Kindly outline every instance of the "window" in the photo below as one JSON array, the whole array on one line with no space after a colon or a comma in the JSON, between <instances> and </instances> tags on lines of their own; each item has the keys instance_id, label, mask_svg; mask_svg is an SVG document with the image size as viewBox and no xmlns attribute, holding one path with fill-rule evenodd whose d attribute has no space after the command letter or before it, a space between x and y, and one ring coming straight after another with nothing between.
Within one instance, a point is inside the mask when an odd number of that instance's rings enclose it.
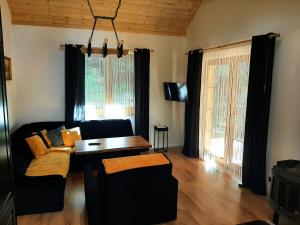
<instances>
[{"instance_id":1,"label":"window","mask_svg":"<svg viewBox=\"0 0 300 225\"><path fill-rule=\"evenodd\" d=\"M91 57L85 57L85 119L89 120L98 119L130 119L133 125L134 119L134 114L135 110L134 105L135 100L134 83L134 57L132 53L119 58L115 55L109 55L104 58L99 54L92 54Z\"/></svg>"},{"instance_id":2,"label":"window","mask_svg":"<svg viewBox=\"0 0 300 225\"><path fill-rule=\"evenodd\" d=\"M200 105L200 150L205 160L212 161L217 165L221 165L223 169L239 178L241 177L245 122L247 102L248 83L251 45L245 45L227 49L213 51L204 53L202 71L202 85Z\"/></svg>"}]
</instances>

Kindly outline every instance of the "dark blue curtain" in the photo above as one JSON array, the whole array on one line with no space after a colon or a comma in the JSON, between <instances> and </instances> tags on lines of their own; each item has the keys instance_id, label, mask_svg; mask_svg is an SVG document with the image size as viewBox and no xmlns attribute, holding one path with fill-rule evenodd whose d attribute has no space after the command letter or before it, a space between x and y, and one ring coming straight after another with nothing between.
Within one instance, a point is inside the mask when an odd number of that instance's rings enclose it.
<instances>
[{"instance_id":1,"label":"dark blue curtain","mask_svg":"<svg viewBox=\"0 0 300 225\"><path fill-rule=\"evenodd\" d=\"M134 53L135 69L135 135L142 135L145 139L149 140L149 86L150 82L149 78L150 68L149 70L150 64L150 49L136 49Z\"/></svg>"},{"instance_id":2,"label":"dark blue curtain","mask_svg":"<svg viewBox=\"0 0 300 225\"><path fill-rule=\"evenodd\" d=\"M85 55L81 51L81 46L74 46L66 43L65 48L65 121L68 122L79 121L84 120L85 114Z\"/></svg>"},{"instance_id":3,"label":"dark blue curtain","mask_svg":"<svg viewBox=\"0 0 300 225\"><path fill-rule=\"evenodd\" d=\"M264 35L252 37L252 46L250 64L247 104L246 119L244 145L243 163L242 174L242 186L245 187L250 188L255 194L266 195L266 155L268 131L269 117L271 94L273 64L275 43L276 37L271 33Z\"/></svg>"},{"instance_id":4,"label":"dark blue curtain","mask_svg":"<svg viewBox=\"0 0 300 225\"><path fill-rule=\"evenodd\" d=\"M202 62L203 54L201 50L189 51L188 56L187 81L188 98L188 102L186 103L185 110L185 134L184 143L183 154L190 157L199 157L199 127L200 105L201 78Z\"/></svg>"}]
</instances>

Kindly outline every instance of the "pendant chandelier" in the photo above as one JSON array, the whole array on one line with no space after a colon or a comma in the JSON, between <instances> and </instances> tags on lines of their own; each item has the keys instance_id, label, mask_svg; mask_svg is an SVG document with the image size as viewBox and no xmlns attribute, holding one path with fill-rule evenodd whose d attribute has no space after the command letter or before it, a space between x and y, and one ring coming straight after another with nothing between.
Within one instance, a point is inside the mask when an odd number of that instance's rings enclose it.
<instances>
[{"instance_id":1,"label":"pendant chandelier","mask_svg":"<svg viewBox=\"0 0 300 225\"><path fill-rule=\"evenodd\" d=\"M89 0L87 0L87 2L89 6L91 14L94 20L94 23L90 38L89 37L88 43L87 54L88 52L88 57L90 57L92 53L92 41L94 33L95 28L98 20L110 20L114 31L117 43L117 57L120 58L122 57L123 53L123 40L119 41L119 38L115 27L115 23L114 22L118 15L118 12L121 5L121 0L119 0L115 13L113 17L103 16L99 16L95 15ZM104 39L102 50L102 53L103 57L106 57L108 53L107 45L108 39Z\"/></svg>"}]
</instances>

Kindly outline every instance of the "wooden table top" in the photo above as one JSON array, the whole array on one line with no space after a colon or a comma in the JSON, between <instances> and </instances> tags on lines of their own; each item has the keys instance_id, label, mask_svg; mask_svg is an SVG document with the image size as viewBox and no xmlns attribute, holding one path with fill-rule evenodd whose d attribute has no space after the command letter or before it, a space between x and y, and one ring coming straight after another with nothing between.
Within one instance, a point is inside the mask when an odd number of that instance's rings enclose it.
<instances>
[{"instance_id":1,"label":"wooden table top","mask_svg":"<svg viewBox=\"0 0 300 225\"><path fill-rule=\"evenodd\" d=\"M147 148L151 148L152 146L149 142L142 137L140 136L128 136L124 137L107 138L97 139L93 139L77 141L75 145L75 154L80 155L97 153L118 151L125 150L130 150Z\"/></svg>"}]
</instances>

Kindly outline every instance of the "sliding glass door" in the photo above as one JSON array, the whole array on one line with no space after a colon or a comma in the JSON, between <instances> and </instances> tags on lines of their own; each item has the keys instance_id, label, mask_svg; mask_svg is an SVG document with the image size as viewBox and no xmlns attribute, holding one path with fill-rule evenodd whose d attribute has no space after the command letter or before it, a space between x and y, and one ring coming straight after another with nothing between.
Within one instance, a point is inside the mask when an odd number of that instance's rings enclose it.
<instances>
[{"instance_id":1,"label":"sliding glass door","mask_svg":"<svg viewBox=\"0 0 300 225\"><path fill-rule=\"evenodd\" d=\"M241 176L241 171L243 152L243 146L247 95L250 57L250 45L245 45L227 49L213 51L204 53L202 71L202 85L200 105L200 154L203 159L214 163L220 168L233 175L238 178Z\"/></svg>"}]
</instances>

